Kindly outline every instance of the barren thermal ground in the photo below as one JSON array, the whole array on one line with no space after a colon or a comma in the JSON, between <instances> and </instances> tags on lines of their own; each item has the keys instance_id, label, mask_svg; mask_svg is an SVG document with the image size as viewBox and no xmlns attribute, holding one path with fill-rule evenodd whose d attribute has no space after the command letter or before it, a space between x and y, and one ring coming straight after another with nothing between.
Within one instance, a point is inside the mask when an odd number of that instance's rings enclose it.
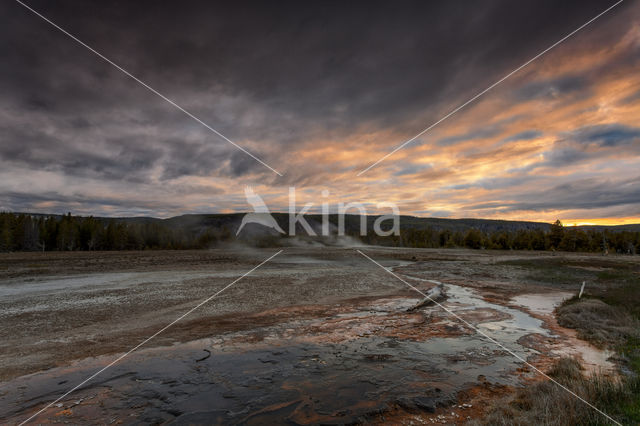
<instances>
[{"instance_id":1,"label":"barren thermal ground","mask_svg":"<svg viewBox=\"0 0 640 426\"><path fill-rule=\"evenodd\" d=\"M581 281L590 281L585 291L609 285L606 277L625 270L636 284L640 265L635 257L548 253L376 248L288 248L177 322L173 322L278 251L274 249L250 249L239 247L225 250L91 253L28 253L0 255L0 314L2 318L0 362L0 417L3 423L18 424L40 411L33 423L82 423L100 418L102 423L204 424L314 424L375 423L414 424L483 422L490 415L494 403L549 380L545 373L560 359L569 357L579 362L585 377L596 374L611 378L619 377L621 362L610 348L585 341L580 333L558 324L557 308L580 291ZM66 396L59 398L105 366L110 366ZM152 340L145 340L172 323ZM144 341L134 352L119 358Z\"/></svg>"}]
</instances>

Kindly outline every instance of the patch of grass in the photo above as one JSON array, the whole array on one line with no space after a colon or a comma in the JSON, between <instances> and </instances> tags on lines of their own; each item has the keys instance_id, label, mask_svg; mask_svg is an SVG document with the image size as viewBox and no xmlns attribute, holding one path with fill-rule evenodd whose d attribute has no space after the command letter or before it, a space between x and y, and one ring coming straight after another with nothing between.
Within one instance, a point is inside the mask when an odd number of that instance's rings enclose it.
<instances>
[{"instance_id":1,"label":"patch of grass","mask_svg":"<svg viewBox=\"0 0 640 426\"><path fill-rule=\"evenodd\" d=\"M608 286L603 288L598 288L590 289L589 293L599 298L608 304L623 309L635 318L640 320L640 279L632 282L621 285Z\"/></svg>"},{"instance_id":2,"label":"patch of grass","mask_svg":"<svg viewBox=\"0 0 640 426\"><path fill-rule=\"evenodd\" d=\"M492 407L485 419L469 422L478 425L525 425L536 424L554 426L577 425L603 425L611 423L607 418L556 384L550 381L544 381L519 390L511 400ZM563 358L558 360L547 374L555 380L621 423L626 424L638 424L640 417L638 409L638 401L640 381L637 377L624 381L619 381L603 375L585 376L578 361L571 358Z\"/></svg>"},{"instance_id":3,"label":"patch of grass","mask_svg":"<svg viewBox=\"0 0 640 426\"><path fill-rule=\"evenodd\" d=\"M578 258L566 257L561 255L553 257L543 257L506 260L497 262L497 264L520 266L526 268L553 267L560 267L564 266L578 268L596 268L605 269L628 270L637 270L637 266L627 262L626 259L622 259L613 257L609 258L591 256Z\"/></svg>"},{"instance_id":4,"label":"patch of grass","mask_svg":"<svg viewBox=\"0 0 640 426\"><path fill-rule=\"evenodd\" d=\"M558 322L561 326L578 330L579 338L589 341L598 347L614 347L623 343L637 335L640 328L640 322L624 309L612 306L599 299L591 297L584 297L580 299L574 298L567 301L557 309Z\"/></svg>"},{"instance_id":5,"label":"patch of grass","mask_svg":"<svg viewBox=\"0 0 640 426\"><path fill-rule=\"evenodd\" d=\"M552 286L567 286L578 287L582 281L586 281L588 288L593 286L605 288L633 286L640 290L640 268L637 264L626 259L588 257L575 259L559 256L527 259L506 260L495 264L517 268L520 272L524 280Z\"/></svg>"},{"instance_id":6,"label":"patch of grass","mask_svg":"<svg viewBox=\"0 0 640 426\"><path fill-rule=\"evenodd\" d=\"M629 278L631 278L631 274L629 274L629 270L608 269L610 270L605 270L597 272L596 277L598 281L616 281L621 283L629 281Z\"/></svg>"},{"instance_id":7,"label":"patch of grass","mask_svg":"<svg viewBox=\"0 0 640 426\"><path fill-rule=\"evenodd\" d=\"M592 288L589 295L580 299L574 298L566 301L557 311L559 323L564 326L576 329L580 337L599 346L615 350L618 355L623 376L620 385L624 387L626 397L619 401L604 401L609 410L617 413L632 424L640 424L640 282L625 282L621 284L616 282L612 285Z\"/></svg>"},{"instance_id":8,"label":"patch of grass","mask_svg":"<svg viewBox=\"0 0 640 426\"><path fill-rule=\"evenodd\" d=\"M627 364L629 369L636 374L640 376L640 337L634 336L616 348L618 353L619 353L627 360Z\"/></svg>"}]
</instances>

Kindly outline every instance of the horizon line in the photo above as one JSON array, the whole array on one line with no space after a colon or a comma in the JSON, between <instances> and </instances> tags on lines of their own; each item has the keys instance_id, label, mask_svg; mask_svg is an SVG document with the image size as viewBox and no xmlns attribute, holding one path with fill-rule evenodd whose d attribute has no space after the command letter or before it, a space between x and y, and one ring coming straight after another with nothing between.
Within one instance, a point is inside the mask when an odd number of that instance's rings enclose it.
<instances>
[{"instance_id":1,"label":"horizon line","mask_svg":"<svg viewBox=\"0 0 640 426\"><path fill-rule=\"evenodd\" d=\"M45 216L65 216L69 214L76 217L91 217L105 219L144 219L167 220L184 216L198 216L217 215L221 216L242 215L249 213L255 213L250 211L230 212L186 213L163 217L147 215L140 215L104 216L93 214L75 214L71 212L63 213L47 213L20 211L11 211L1 210L0 213L4 213L20 215ZM564 227L585 227L594 226L601 227L624 226L640 225L640 218L622 218L617 222L612 218L569 219L563 220L558 218ZM451 221L476 220L481 221L514 222L521 222L550 225L556 221L551 221L524 219L509 219L493 218L471 217L449 217L427 216L420 216L412 214L400 214L399 217L408 217L420 219L431 219ZM344 213L345 216L352 216L379 217L384 214L370 214ZM291 215L289 212L274 211L266 214L279 215ZM323 213L308 212L303 214L303 216L322 216ZM337 215L340 213L330 211L329 216ZM608 222L599 222L604 220Z\"/></svg>"}]
</instances>

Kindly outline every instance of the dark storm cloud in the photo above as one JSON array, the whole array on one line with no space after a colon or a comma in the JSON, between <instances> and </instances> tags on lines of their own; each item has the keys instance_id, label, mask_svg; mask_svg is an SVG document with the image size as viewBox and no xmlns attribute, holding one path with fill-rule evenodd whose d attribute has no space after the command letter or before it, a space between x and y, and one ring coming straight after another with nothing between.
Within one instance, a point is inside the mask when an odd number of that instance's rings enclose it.
<instances>
[{"instance_id":1,"label":"dark storm cloud","mask_svg":"<svg viewBox=\"0 0 640 426\"><path fill-rule=\"evenodd\" d=\"M584 179L527 194L520 194L515 201L480 203L467 206L471 210L502 208L506 211L525 210L539 211L544 210L585 209L608 208L623 205L633 205L637 208L640 204L640 176L629 179L612 180L590 179Z\"/></svg>"},{"instance_id":2,"label":"dark storm cloud","mask_svg":"<svg viewBox=\"0 0 640 426\"><path fill-rule=\"evenodd\" d=\"M52 133L26 125L18 127L2 128L3 137L9 141L0 145L0 158L8 160L12 165L21 165L37 170L59 171L68 176L89 177L110 180L122 180L134 182L147 181L146 176L149 170L162 156L162 149L139 137L134 141L130 139L114 138L106 134L103 141L96 141L87 150L86 141L82 137L64 138L58 132ZM101 153L99 147L106 146L107 150ZM88 134L88 138L96 136Z\"/></svg>"},{"instance_id":3,"label":"dark storm cloud","mask_svg":"<svg viewBox=\"0 0 640 426\"><path fill-rule=\"evenodd\" d=\"M428 172L432 171L433 167L430 165L413 165L411 166L406 166L397 171L392 174L395 176L401 176L410 175Z\"/></svg>"},{"instance_id":4,"label":"dark storm cloud","mask_svg":"<svg viewBox=\"0 0 640 426\"><path fill-rule=\"evenodd\" d=\"M634 93L628 96L621 100L621 104L625 104L632 103L636 102L640 100L640 90L639 90Z\"/></svg>"},{"instance_id":5,"label":"dark storm cloud","mask_svg":"<svg viewBox=\"0 0 640 426\"><path fill-rule=\"evenodd\" d=\"M565 133L565 139L557 140L550 150L542 154L544 159L523 168L513 169L512 172L528 172L541 167L560 168L573 165L581 162L609 157L619 157L621 153L620 149L624 147L623 156L640 155L640 128L616 124L608 124L587 126Z\"/></svg>"},{"instance_id":6,"label":"dark storm cloud","mask_svg":"<svg viewBox=\"0 0 640 426\"><path fill-rule=\"evenodd\" d=\"M577 130L573 133L573 137L577 142L587 144L594 144L603 147L615 147L623 145L630 145L636 142L640 139L640 128L631 127L618 124L610 125L597 125L585 127Z\"/></svg>"},{"instance_id":7,"label":"dark storm cloud","mask_svg":"<svg viewBox=\"0 0 640 426\"><path fill-rule=\"evenodd\" d=\"M536 81L525 85L516 92L514 97L518 100L525 101L542 98L567 98L567 95L578 95L584 97L588 96L588 91L590 84L583 76L564 76L544 81Z\"/></svg>"},{"instance_id":8,"label":"dark storm cloud","mask_svg":"<svg viewBox=\"0 0 640 426\"><path fill-rule=\"evenodd\" d=\"M543 134L542 132L535 130L527 130L529 131L520 132L516 134L506 138L501 141L504 142L512 142L526 140L530 140L538 138L542 136Z\"/></svg>"},{"instance_id":9,"label":"dark storm cloud","mask_svg":"<svg viewBox=\"0 0 640 426\"><path fill-rule=\"evenodd\" d=\"M501 132L501 126L490 126L484 128L460 135L448 137L441 139L437 142L437 145L445 147L461 142L470 141L478 139L482 139L489 138L495 136Z\"/></svg>"},{"instance_id":10,"label":"dark storm cloud","mask_svg":"<svg viewBox=\"0 0 640 426\"><path fill-rule=\"evenodd\" d=\"M413 135L610 5L601 1L559 2L554 1L424 2L251 2L60 1L55 3L37 0L27 3L188 110L286 175L287 184L326 182L330 174L353 166L329 164L301 158L301 153L326 141L335 152L342 149L350 135L360 132L371 134L390 128L394 135ZM62 176L159 185L186 177L254 178L265 183L275 179L269 170L198 124L19 5L5 1L0 6L0 145L0 165L59 172ZM527 86L512 96L530 98L550 93L582 93L592 78L566 76ZM503 127L490 125L436 142L445 147L474 138L490 138L499 134ZM503 141L534 139L539 134L533 129ZM374 139L367 143L373 146L393 146L396 141ZM436 172L430 165L414 170L428 178ZM626 2L601 21L625 13ZM412 169L397 171L396 176L412 175ZM605 32L598 37L606 41L611 37ZM611 142L617 135L603 135Z\"/></svg>"},{"instance_id":11,"label":"dark storm cloud","mask_svg":"<svg viewBox=\"0 0 640 426\"><path fill-rule=\"evenodd\" d=\"M544 154L545 161L535 164L531 169L538 167L552 167L557 168L571 165L590 158L590 155L586 152L576 148L570 147L563 147L561 148L557 148Z\"/></svg>"},{"instance_id":12,"label":"dark storm cloud","mask_svg":"<svg viewBox=\"0 0 640 426\"><path fill-rule=\"evenodd\" d=\"M469 184L453 185L448 188L458 190L473 188L481 188L489 190L509 188L514 187L529 181L529 178L525 176L521 176L517 177L497 178L490 179L486 179L482 180Z\"/></svg>"},{"instance_id":13,"label":"dark storm cloud","mask_svg":"<svg viewBox=\"0 0 640 426\"><path fill-rule=\"evenodd\" d=\"M349 128L368 121L384 127L435 111L434 101L449 104L468 95L470 89L483 87L503 71L527 57L602 9L602 2L563 4L552 2L439 2L365 3L319 2L266 4L198 2L159 4L155 2L43 2L33 1L32 6L179 103L189 106L220 130L234 138L258 137L291 143L304 141L306 127ZM0 48L4 65L0 75L5 95L12 105L41 110L55 115L66 113L86 118L94 112L112 112L123 106L139 107L145 121L158 122L173 114L186 121L169 107L159 115L159 99L18 5L7 3L2 5L5 22ZM256 125L216 117L214 106L194 103L195 95L216 94L220 92L240 97L243 103L261 106L269 117ZM284 122L299 122L294 135L279 126L286 114L296 118ZM218 139L210 143L225 144Z\"/></svg>"},{"instance_id":14,"label":"dark storm cloud","mask_svg":"<svg viewBox=\"0 0 640 426\"><path fill-rule=\"evenodd\" d=\"M110 208L119 208L123 210L134 210L151 212L166 209L177 209L181 207L180 202L173 202L165 200L159 201L149 201L137 200L115 197L103 197L78 194L72 195L68 195L57 192L48 191L38 194L19 192L11 192L3 194L3 199L7 204L2 206L3 209L9 208L13 211L23 211L27 212L39 210L38 205L42 203L47 203L48 208L58 213L64 213L72 208L75 212L82 211L86 213L105 211L105 207Z\"/></svg>"}]
</instances>

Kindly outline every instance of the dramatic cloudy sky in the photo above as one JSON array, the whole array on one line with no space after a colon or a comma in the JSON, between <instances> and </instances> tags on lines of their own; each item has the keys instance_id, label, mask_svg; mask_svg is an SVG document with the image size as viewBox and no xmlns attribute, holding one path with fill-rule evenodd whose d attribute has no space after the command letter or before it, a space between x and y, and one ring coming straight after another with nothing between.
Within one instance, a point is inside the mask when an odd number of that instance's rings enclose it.
<instances>
[{"instance_id":1,"label":"dramatic cloudy sky","mask_svg":"<svg viewBox=\"0 0 640 426\"><path fill-rule=\"evenodd\" d=\"M0 7L0 210L105 215L150 215L164 217L185 213L245 211L244 187L251 184L273 210L286 210L288 186L297 186L298 202L364 202L374 213L375 202L397 202L403 214L445 217L474 217L604 223L640 222L640 1L626 1L447 120L362 175L357 173L613 4L613 1L528 1L310 2L46 1L24 0L27 4L279 171L278 176L19 4L6 0Z\"/></svg>"}]
</instances>

